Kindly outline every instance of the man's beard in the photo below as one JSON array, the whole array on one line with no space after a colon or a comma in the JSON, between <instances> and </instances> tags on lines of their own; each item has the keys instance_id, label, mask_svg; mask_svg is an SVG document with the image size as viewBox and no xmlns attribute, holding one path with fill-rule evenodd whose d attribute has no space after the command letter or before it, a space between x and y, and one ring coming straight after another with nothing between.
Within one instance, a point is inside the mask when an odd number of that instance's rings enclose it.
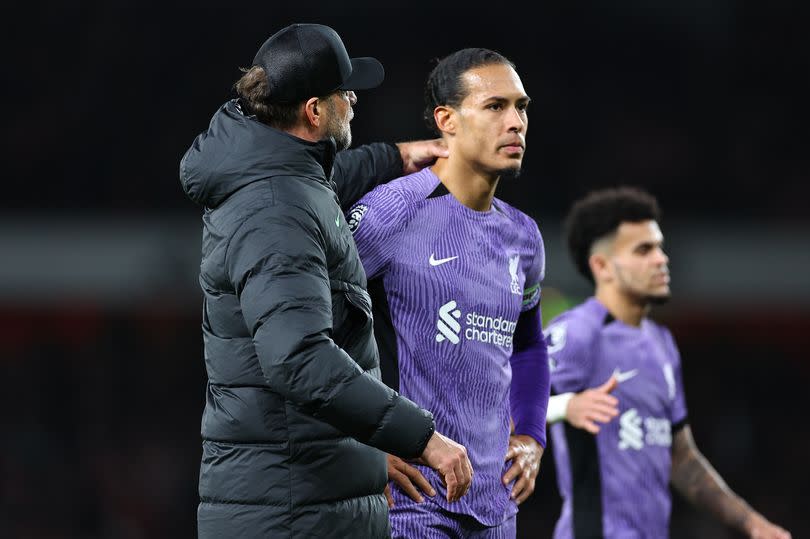
<instances>
[{"instance_id":1,"label":"man's beard","mask_svg":"<svg viewBox=\"0 0 810 539\"><path fill-rule=\"evenodd\" d=\"M620 284L628 296L637 304L643 306L663 305L668 302L671 296L671 292L667 292L663 294L653 294L642 292L636 287L634 287L631 280L627 278L623 268L620 264L613 262L614 268Z\"/></svg>"},{"instance_id":2,"label":"man's beard","mask_svg":"<svg viewBox=\"0 0 810 539\"><path fill-rule=\"evenodd\" d=\"M663 305L667 303L671 297L671 293L660 295L648 295L644 297L644 299L648 305Z\"/></svg>"},{"instance_id":3,"label":"man's beard","mask_svg":"<svg viewBox=\"0 0 810 539\"><path fill-rule=\"evenodd\" d=\"M344 150L350 147L352 141L352 137L350 128L347 123L345 129L343 129L343 126L337 126L337 129L331 132L330 135L334 138L336 145L338 151Z\"/></svg>"},{"instance_id":4,"label":"man's beard","mask_svg":"<svg viewBox=\"0 0 810 539\"><path fill-rule=\"evenodd\" d=\"M352 140L350 124L348 120L344 122L343 120L336 115L336 108L330 101L328 103L330 118L326 135L333 138L335 142L337 151L345 150L350 147Z\"/></svg>"},{"instance_id":5,"label":"man's beard","mask_svg":"<svg viewBox=\"0 0 810 539\"><path fill-rule=\"evenodd\" d=\"M668 292L664 294L653 294L640 292L633 290L628 290L633 301L637 304L644 307L660 305L666 304L671 299L671 293Z\"/></svg>"},{"instance_id":6,"label":"man's beard","mask_svg":"<svg viewBox=\"0 0 810 539\"><path fill-rule=\"evenodd\" d=\"M515 179L519 177L521 172L521 166L519 165L516 167L511 167L502 169L497 172L498 177L507 181L511 179Z\"/></svg>"}]
</instances>

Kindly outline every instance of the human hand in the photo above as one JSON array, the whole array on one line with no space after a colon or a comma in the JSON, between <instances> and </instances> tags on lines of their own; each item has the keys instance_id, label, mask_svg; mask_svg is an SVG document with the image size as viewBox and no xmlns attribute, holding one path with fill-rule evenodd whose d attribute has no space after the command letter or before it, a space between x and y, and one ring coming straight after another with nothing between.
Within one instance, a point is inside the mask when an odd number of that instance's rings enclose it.
<instances>
[{"instance_id":1,"label":"human hand","mask_svg":"<svg viewBox=\"0 0 810 539\"><path fill-rule=\"evenodd\" d=\"M533 493L544 449L535 439L527 435L511 435L507 452L505 457L505 461L513 460L512 464L503 477L503 483L507 484L517 478L510 495L519 505Z\"/></svg>"},{"instance_id":2,"label":"human hand","mask_svg":"<svg viewBox=\"0 0 810 539\"><path fill-rule=\"evenodd\" d=\"M600 427L597 423L606 423L618 415L618 399L610 394L617 386L619 381L612 375L603 385L575 394L568 403L566 410L566 420L573 426L587 431L595 435L600 431Z\"/></svg>"},{"instance_id":3,"label":"human hand","mask_svg":"<svg viewBox=\"0 0 810 539\"><path fill-rule=\"evenodd\" d=\"M769 521L761 515L753 513L746 522L745 526L748 536L752 539L791 539L792 535L787 531Z\"/></svg>"},{"instance_id":4,"label":"human hand","mask_svg":"<svg viewBox=\"0 0 810 539\"><path fill-rule=\"evenodd\" d=\"M450 502L459 500L469 490L473 476L472 466L467 455L467 451L465 447L435 431L418 461L438 471L447 489L446 499Z\"/></svg>"},{"instance_id":5,"label":"human hand","mask_svg":"<svg viewBox=\"0 0 810 539\"><path fill-rule=\"evenodd\" d=\"M434 496L436 492L427 480L418 469L410 465L401 459L393 455L387 454L388 475L389 481L393 481L413 500L419 503L424 501L420 491L425 493L430 496ZM394 501L387 484L385 493L388 500L389 509L394 506Z\"/></svg>"},{"instance_id":6,"label":"human hand","mask_svg":"<svg viewBox=\"0 0 810 539\"><path fill-rule=\"evenodd\" d=\"M446 143L440 138L435 139L396 143L396 145L400 152L403 164L403 174L410 174L418 171L427 166L431 165L440 157L447 157L449 154Z\"/></svg>"}]
</instances>

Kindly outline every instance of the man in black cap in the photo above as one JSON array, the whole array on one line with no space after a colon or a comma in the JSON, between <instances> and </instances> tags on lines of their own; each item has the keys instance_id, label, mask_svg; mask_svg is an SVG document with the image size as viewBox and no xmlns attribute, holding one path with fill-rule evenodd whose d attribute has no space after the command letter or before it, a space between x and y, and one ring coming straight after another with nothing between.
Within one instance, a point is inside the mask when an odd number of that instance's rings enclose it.
<instances>
[{"instance_id":1,"label":"man in black cap","mask_svg":"<svg viewBox=\"0 0 810 539\"><path fill-rule=\"evenodd\" d=\"M343 212L377 183L420 169L446 151L435 141L369 145L344 151L351 143L350 127L357 90L376 88L385 75L376 58L350 58L338 34L327 26L297 23L278 32L262 44L253 65L235 85L239 98L227 102L214 115L207 130L196 138L180 162L180 178L187 196L205 208L200 280L205 299L202 324L208 380L202 424L203 450L199 484L198 533L200 537L387 537L390 533L386 498L386 453L417 460L437 469L448 487L447 500L458 500L469 488L473 473L465 448L435 431L432 415L381 383L365 275Z\"/></svg>"}]
</instances>

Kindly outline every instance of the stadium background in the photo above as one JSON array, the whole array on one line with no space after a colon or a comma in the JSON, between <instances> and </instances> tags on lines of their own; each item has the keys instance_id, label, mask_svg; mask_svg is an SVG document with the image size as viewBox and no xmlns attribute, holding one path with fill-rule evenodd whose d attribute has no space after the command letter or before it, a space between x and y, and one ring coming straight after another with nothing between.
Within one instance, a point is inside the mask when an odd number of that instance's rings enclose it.
<instances>
[{"instance_id":1,"label":"stadium background","mask_svg":"<svg viewBox=\"0 0 810 539\"><path fill-rule=\"evenodd\" d=\"M547 241L548 265L544 302L546 317L589 294L586 282L575 274L561 243L560 218L572 200L590 188L621 183L645 186L659 197L672 267L674 299L653 316L670 326L680 345L691 421L698 445L731 486L755 507L800 538L810 534L808 473L810 396L807 351L810 344L810 140L808 3L784 1L621 0L614 2L456 4L371 2L230 4L107 1L16 3L6 8L2 138L4 168L0 218L0 411L0 536L18 538L175 538L195 536L196 487L205 378L199 329L200 295L196 285L201 211L183 196L177 177L179 158L219 105L230 96L230 86L267 35L291 22L322 22L337 28L352 55L374 55L387 66L386 82L376 91L360 92L353 128L356 143L430 137L421 120L421 89L433 59L465 46L493 47L513 59L533 100L524 174L500 187L499 194L537 219ZM537 491L519 513L519 537L549 537L559 506L551 455L546 456ZM737 538L677 497L671 526L673 538Z\"/></svg>"}]
</instances>

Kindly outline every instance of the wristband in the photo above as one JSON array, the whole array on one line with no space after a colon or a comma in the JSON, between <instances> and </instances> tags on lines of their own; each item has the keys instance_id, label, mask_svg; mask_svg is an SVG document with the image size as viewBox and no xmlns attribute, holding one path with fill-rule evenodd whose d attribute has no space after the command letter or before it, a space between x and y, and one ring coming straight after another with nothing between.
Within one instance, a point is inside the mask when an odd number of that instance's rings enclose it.
<instances>
[{"instance_id":1,"label":"wristband","mask_svg":"<svg viewBox=\"0 0 810 539\"><path fill-rule=\"evenodd\" d=\"M566 412L568 403L575 394L572 392L554 395L549 398L546 423L555 423L566 419Z\"/></svg>"}]
</instances>

